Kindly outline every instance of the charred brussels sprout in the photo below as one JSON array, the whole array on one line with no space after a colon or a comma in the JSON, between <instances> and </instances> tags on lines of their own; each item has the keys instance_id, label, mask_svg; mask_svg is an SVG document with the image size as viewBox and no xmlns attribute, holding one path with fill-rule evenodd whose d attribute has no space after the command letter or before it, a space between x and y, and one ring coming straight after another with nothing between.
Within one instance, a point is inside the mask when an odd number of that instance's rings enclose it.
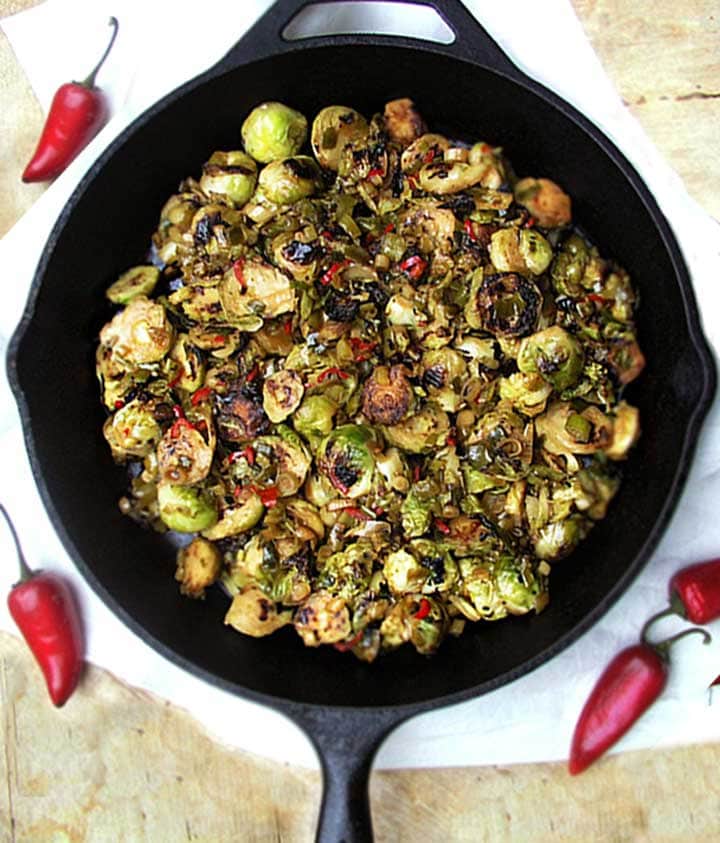
<instances>
[{"instance_id":1,"label":"charred brussels sprout","mask_svg":"<svg viewBox=\"0 0 720 843\"><path fill-rule=\"evenodd\" d=\"M399 424L383 427L383 434L389 443L407 452L417 454L431 452L445 443L450 428L449 417L439 406L429 401L422 409Z\"/></svg>"},{"instance_id":2,"label":"charred brussels sprout","mask_svg":"<svg viewBox=\"0 0 720 843\"><path fill-rule=\"evenodd\" d=\"M374 453L376 445L372 429L362 425L344 425L337 428L323 440L318 451L318 468L345 497L355 498L368 493L371 487L375 464Z\"/></svg>"},{"instance_id":3,"label":"charred brussels sprout","mask_svg":"<svg viewBox=\"0 0 720 843\"><path fill-rule=\"evenodd\" d=\"M328 106L320 111L313 121L311 135L311 141L314 154L320 165L330 170L337 171L342 153L346 146L355 141L362 140L367 137L369 130L368 124L364 117L353 109L342 106Z\"/></svg>"},{"instance_id":4,"label":"charred brussels sprout","mask_svg":"<svg viewBox=\"0 0 720 843\"><path fill-rule=\"evenodd\" d=\"M408 412L413 398L413 393L403 366L380 366L374 370L370 378L366 381L363 393L362 411L372 424L387 425L397 424Z\"/></svg>"},{"instance_id":5,"label":"charred brussels sprout","mask_svg":"<svg viewBox=\"0 0 720 843\"><path fill-rule=\"evenodd\" d=\"M241 633L254 637L263 637L273 633L282 627L292 622L292 611L278 611L276 604L266 596L261 589L254 585L247 585L239 593L235 595L225 617L224 623L231 626Z\"/></svg>"},{"instance_id":6,"label":"charred brussels sprout","mask_svg":"<svg viewBox=\"0 0 720 843\"><path fill-rule=\"evenodd\" d=\"M307 439L313 445L317 444L318 439L327 435L333 430L333 419L338 409L336 404L324 395L317 394L306 396L293 415L293 423L295 430Z\"/></svg>"},{"instance_id":7,"label":"charred brussels sprout","mask_svg":"<svg viewBox=\"0 0 720 843\"><path fill-rule=\"evenodd\" d=\"M552 248L547 240L539 233L530 229L504 228L492 234L489 249L489 256L494 266L500 271L530 273L536 275L540 275L549 267L553 257Z\"/></svg>"},{"instance_id":8,"label":"charred brussels sprout","mask_svg":"<svg viewBox=\"0 0 720 843\"><path fill-rule=\"evenodd\" d=\"M590 255L588 247L584 240L574 232L564 243L561 249L555 258L551 270L551 277L553 285L558 293L569 296L578 296L583 294L582 284Z\"/></svg>"},{"instance_id":9,"label":"charred brussels sprout","mask_svg":"<svg viewBox=\"0 0 720 843\"><path fill-rule=\"evenodd\" d=\"M294 618L294 626L306 646L316 647L322 644L331 644L339 642L348 637L352 630L348 608L344 600L327 592L320 591L312 594L296 611Z\"/></svg>"},{"instance_id":10,"label":"charred brussels sprout","mask_svg":"<svg viewBox=\"0 0 720 843\"><path fill-rule=\"evenodd\" d=\"M530 373L538 373L556 389L562 391L574 385L579 379L583 371L584 355L582 347L576 338L559 326L553 326L523 339L518 352L517 365L521 372Z\"/></svg>"},{"instance_id":11,"label":"charred brussels sprout","mask_svg":"<svg viewBox=\"0 0 720 843\"><path fill-rule=\"evenodd\" d=\"M480 272L474 274L469 300L465 308L465 316L471 327L485 330L497 336L510 338L521 337L533 332L537 326L542 300L541 294L534 282L517 273L491 275L484 278Z\"/></svg>"},{"instance_id":12,"label":"charred brussels sprout","mask_svg":"<svg viewBox=\"0 0 720 843\"><path fill-rule=\"evenodd\" d=\"M258 181L258 190L270 201L279 205L291 204L310 196L316 191L319 183L319 173L315 161L307 156L298 156L274 161L267 165L261 170Z\"/></svg>"},{"instance_id":13,"label":"charred brussels sprout","mask_svg":"<svg viewBox=\"0 0 720 843\"><path fill-rule=\"evenodd\" d=\"M211 200L224 202L236 206L240 206L246 203L254 193L257 180L257 166L254 159L242 151L219 151L214 153L204 166L200 182L200 186L203 191Z\"/></svg>"},{"instance_id":14,"label":"charred brussels sprout","mask_svg":"<svg viewBox=\"0 0 720 843\"><path fill-rule=\"evenodd\" d=\"M263 386L263 407L270 421L274 423L280 423L290 416L300 404L303 398L304 388L302 380L298 374L291 370L283 369L272 375L265 380Z\"/></svg>"},{"instance_id":15,"label":"charred brussels sprout","mask_svg":"<svg viewBox=\"0 0 720 843\"><path fill-rule=\"evenodd\" d=\"M155 417L156 401L145 403L138 399L134 399L123 406L108 418L103 428L103 433L112 450L113 456L117 462L123 462L132 457L144 457L152 451L162 435L161 427Z\"/></svg>"},{"instance_id":16,"label":"charred brussels sprout","mask_svg":"<svg viewBox=\"0 0 720 843\"><path fill-rule=\"evenodd\" d=\"M177 485L160 485L158 489L158 500L160 517L164 524L171 530L184 533L193 533L208 529L217 522L218 516L215 505L210 499L200 488Z\"/></svg>"},{"instance_id":17,"label":"charred brussels sprout","mask_svg":"<svg viewBox=\"0 0 720 843\"><path fill-rule=\"evenodd\" d=\"M494 188L499 186L497 172L493 166L484 163L478 164L471 164L458 161L438 161L424 165L420 170L417 177L420 187L427 192L442 195L458 193L479 184L484 186Z\"/></svg>"},{"instance_id":18,"label":"charred brussels sprout","mask_svg":"<svg viewBox=\"0 0 720 843\"><path fill-rule=\"evenodd\" d=\"M247 532L259 522L264 512L263 504L258 494L247 487L234 497L234 501L232 505L223 510L221 518L217 523L203 531L203 536L207 539L214 541Z\"/></svg>"},{"instance_id":19,"label":"charred brussels sprout","mask_svg":"<svg viewBox=\"0 0 720 843\"><path fill-rule=\"evenodd\" d=\"M307 120L301 113L279 102L266 102L253 109L244 122L241 131L244 146L248 154L261 163L267 163L294 155L300 150L307 136Z\"/></svg>"},{"instance_id":20,"label":"charred brussels sprout","mask_svg":"<svg viewBox=\"0 0 720 843\"><path fill-rule=\"evenodd\" d=\"M426 126L413 101L408 98L401 98L386 103L384 110L384 122L385 128L391 140L403 146L408 146L426 131Z\"/></svg>"},{"instance_id":21,"label":"charred brussels sprout","mask_svg":"<svg viewBox=\"0 0 720 843\"><path fill-rule=\"evenodd\" d=\"M546 601L544 578L533 571L530 561L526 558L518 559L508 555L502 555L495 561L487 561L469 557L461 560L459 566L465 593L474 610L467 613L470 619L498 620L505 617L509 614L522 615L534 610L539 611Z\"/></svg>"},{"instance_id":22,"label":"charred brussels sprout","mask_svg":"<svg viewBox=\"0 0 720 843\"><path fill-rule=\"evenodd\" d=\"M151 301L144 295L138 295L103 328L100 334L101 344L111 350L113 355L133 364L144 364L156 362L164 358L170 349L174 334L165 309L162 304Z\"/></svg>"}]
</instances>

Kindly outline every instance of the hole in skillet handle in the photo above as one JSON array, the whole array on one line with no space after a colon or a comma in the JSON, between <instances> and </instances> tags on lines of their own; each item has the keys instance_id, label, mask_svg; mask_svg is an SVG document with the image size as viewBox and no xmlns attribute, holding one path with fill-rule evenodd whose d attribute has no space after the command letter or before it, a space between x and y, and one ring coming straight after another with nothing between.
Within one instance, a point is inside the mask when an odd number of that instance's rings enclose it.
<instances>
[{"instance_id":1,"label":"hole in skillet handle","mask_svg":"<svg viewBox=\"0 0 720 843\"><path fill-rule=\"evenodd\" d=\"M384 0L276 0L234 47L209 71L210 75L219 75L249 62L297 50L320 46L349 46L356 45L414 47L470 61L518 79L525 79L524 75L512 62L460 0L406 0L399 2Z\"/></svg>"}]
</instances>

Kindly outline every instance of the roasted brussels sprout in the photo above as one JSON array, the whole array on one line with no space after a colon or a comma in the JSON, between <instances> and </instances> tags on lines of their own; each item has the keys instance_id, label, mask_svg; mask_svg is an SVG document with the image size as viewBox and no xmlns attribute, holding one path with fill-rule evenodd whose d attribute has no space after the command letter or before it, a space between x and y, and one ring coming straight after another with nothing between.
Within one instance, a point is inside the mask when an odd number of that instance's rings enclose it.
<instances>
[{"instance_id":1,"label":"roasted brussels sprout","mask_svg":"<svg viewBox=\"0 0 720 843\"><path fill-rule=\"evenodd\" d=\"M574 385L582 375L584 360L583 348L576 338L559 326L552 326L523 339L517 355L517 365L521 372L530 373L538 373L558 391L562 391Z\"/></svg>"},{"instance_id":2,"label":"roasted brussels sprout","mask_svg":"<svg viewBox=\"0 0 720 843\"><path fill-rule=\"evenodd\" d=\"M373 431L368 427L361 425L343 425L337 428L324 439L319 448L317 457L319 469L341 493L345 497L355 498L365 494L370 490L375 466L374 452L377 448Z\"/></svg>"},{"instance_id":3,"label":"roasted brussels sprout","mask_svg":"<svg viewBox=\"0 0 720 843\"><path fill-rule=\"evenodd\" d=\"M142 265L131 268L124 272L106 291L107 298L113 303L126 305L134 298L138 296L147 296L151 295L160 277L160 271L156 266Z\"/></svg>"},{"instance_id":4,"label":"roasted brussels sprout","mask_svg":"<svg viewBox=\"0 0 720 843\"><path fill-rule=\"evenodd\" d=\"M257 165L251 156L241 151L216 151L204 166L200 180L200 187L207 196L213 201L223 201L238 207L246 203L253 195L257 181Z\"/></svg>"},{"instance_id":5,"label":"roasted brussels sprout","mask_svg":"<svg viewBox=\"0 0 720 843\"><path fill-rule=\"evenodd\" d=\"M102 430L116 462L128 465L128 488L119 510L146 527L189 534L177 556L177 577L182 593L199 598L217 583L232 601L224 621L244 635L263 636L292 625L307 646L328 645L368 662L405 642L426 655L467 624L543 610L548 601L549 564L570 554L609 509L640 428L639 411L624 400L624 387L639 376L645 363L634 326L637 298L628 274L571 225L571 201L559 186L545 178L517 178L498 141L466 144L429 131L413 101L400 97L367 119L350 107L329 105L316 115L311 132L312 155L300 154L308 130L304 116L279 102L262 103L242 123L243 149L213 152L198 179L187 177L163 206L145 265L131 267L106 292L118 311L100 332L95 364L107 418Z\"/></svg>"},{"instance_id":6,"label":"roasted brussels sprout","mask_svg":"<svg viewBox=\"0 0 720 843\"><path fill-rule=\"evenodd\" d=\"M189 597L198 598L204 597L205 589L216 581L221 573L222 563L221 553L213 543L203 538L196 537L186 546L180 549L178 553L175 579L180 582L180 591Z\"/></svg>"},{"instance_id":7,"label":"roasted brussels sprout","mask_svg":"<svg viewBox=\"0 0 720 843\"><path fill-rule=\"evenodd\" d=\"M524 178L517 182L514 192L516 201L528 209L540 226L544 228L554 228L568 225L571 221L571 199L555 182L545 178Z\"/></svg>"},{"instance_id":8,"label":"roasted brussels sprout","mask_svg":"<svg viewBox=\"0 0 720 843\"><path fill-rule=\"evenodd\" d=\"M363 116L353 109L342 106L328 106L321 110L315 118L312 125L311 140L313 150L315 157L322 167L332 170L337 171L340 161L340 157L346 146L353 142L365 139L369 131L368 123Z\"/></svg>"},{"instance_id":9,"label":"roasted brussels sprout","mask_svg":"<svg viewBox=\"0 0 720 843\"><path fill-rule=\"evenodd\" d=\"M209 497L198 487L193 487L178 485L163 484L158 487L157 491L160 517L165 525L171 530L184 533L193 533L208 529L217 522L218 516L216 507Z\"/></svg>"},{"instance_id":10,"label":"roasted brussels sprout","mask_svg":"<svg viewBox=\"0 0 720 843\"><path fill-rule=\"evenodd\" d=\"M301 113L279 102L266 102L253 109L243 123L241 133L245 149L256 161L267 163L294 155L300 150L307 136L307 120Z\"/></svg>"},{"instance_id":11,"label":"roasted brussels sprout","mask_svg":"<svg viewBox=\"0 0 720 843\"><path fill-rule=\"evenodd\" d=\"M268 164L261 170L258 180L258 189L269 201L279 205L291 204L313 195L318 187L319 179L319 171L314 160L307 156L297 156L274 161Z\"/></svg>"}]
</instances>

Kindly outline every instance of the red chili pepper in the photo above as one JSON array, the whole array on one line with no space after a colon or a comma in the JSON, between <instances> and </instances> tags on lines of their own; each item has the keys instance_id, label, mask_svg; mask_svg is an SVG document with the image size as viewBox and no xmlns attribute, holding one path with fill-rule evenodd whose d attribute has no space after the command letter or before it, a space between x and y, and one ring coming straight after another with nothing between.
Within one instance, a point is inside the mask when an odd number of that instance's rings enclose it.
<instances>
[{"instance_id":1,"label":"red chili pepper","mask_svg":"<svg viewBox=\"0 0 720 843\"><path fill-rule=\"evenodd\" d=\"M209 387L204 387L197 390L191 397L191 402L193 406L196 406L202 402L208 399L212 394L212 389Z\"/></svg>"},{"instance_id":2,"label":"red chili pepper","mask_svg":"<svg viewBox=\"0 0 720 843\"><path fill-rule=\"evenodd\" d=\"M248 445L243 451L242 454L245 458L247 462L250 466L254 465L255 461L255 452L252 446Z\"/></svg>"},{"instance_id":3,"label":"red chili pepper","mask_svg":"<svg viewBox=\"0 0 720 843\"><path fill-rule=\"evenodd\" d=\"M456 445L457 441L454 435L449 435L446 440L446 442L447 446L452 447Z\"/></svg>"},{"instance_id":4,"label":"red chili pepper","mask_svg":"<svg viewBox=\"0 0 720 843\"><path fill-rule=\"evenodd\" d=\"M435 525L438 530L445 535L450 534L451 530L448 524L444 521L439 519L435 519Z\"/></svg>"},{"instance_id":5,"label":"red chili pepper","mask_svg":"<svg viewBox=\"0 0 720 843\"><path fill-rule=\"evenodd\" d=\"M625 649L615 656L599 678L582 710L573 735L569 761L569 772L573 775L581 773L623 736L660 695L668 680L668 650L675 641L689 634L699 633L704 636L704 643L709 643L710 637L707 631L692 627L658 644L651 645L644 639L640 643Z\"/></svg>"},{"instance_id":6,"label":"red chili pepper","mask_svg":"<svg viewBox=\"0 0 720 843\"><path fill-rule=\"evenodd\" d=\"M414 618L418 620L422 620L430 614L431 608L431 603L425 598L421 598L419 610L415 613Z\"/></svg>"},{"instance_id":7,"label":"red chili pepper","mask_svg":"<svg viewBox=\"0 0 720 843\"><path fill-rule=\"evenodd\" d=\"M407 178L409 184L412 190L417 189L418 185L417 182L417 178L413 175L409 175Z\"/></svg>"},{"instance_id":8,"label":"red chili pepper","mask_svg":"<svg viewBox=\"0 0 720 843\"><path fill-rule=\"evenodd\" d=\"M530 216L526 221L524 224L525 229L526 228L531 228L535 226L536 225L536 221L534 217Z\"/></svg>"},{"instance_id":9,"label":"red chili pepper","mask_svg":"<svg viewBox=\"0 0 720 843\"><path fill-rule=\"evenodd\" d=\"M379 506L374 509L375 515L379 517L383 515L385 511L382 507Z\"/></svg>"},{"instance_id":10,"label":"red chili pepper","mask_svg":"<svg viewBox=\"0 0 720 843\"><path fill-rule=\"evenodd\" d=\"M587 295L587 299L592 302L602 305L606 303L607 299L597 294L592 293Z\"/></svg>"},{"instance_id":11,"label":"red chili pepper","mask_svg":"<svg viewBox=\"0 0 720 843\"><path fill-rule=\"evenodd\" d=\"M368 178L379 176L381 177L384 176L384 169L380 167L376 167L371 169L368 173Z\"/></svg>"},{"instance_id":12,"label":"red chili pepper","mask_svg":"<svg viewBox=\"0 0 720 843\"><path fill-rule=\"evenodd\" d=\"M258 377L259 373L259 369L256 363L246 377L246 383L250 383Z\"/></svg>"},{"instance_id":13,"label":"red chili pepper","mask_svg":"<svg viewBox=\"0 0 720 843\"><path fill-rule=\"evenodd\" d=\"M435 159L436 149L429 149L423 157L423 163L430 163Z\"/></svg>"},{"instance_id":14,"label":"red chili pepper","mask_svg":"<svg viewBox=\"0 0 720 843\"><path fill-rule=\"evenodd\" d=\"M421 476L421 468L419 465L415 465L413 469L413 478L414 482L418 482L420 480Z\"/></svg>"},{"instance_id":15,"label":"red chili pepper","mask_svg":"<svg viewBox=\"0 0 720 843\"><path fill-rule=\"evenodd\" d=\"M321 236L326 239L328 239L328 240L333 238L333 234L329 230L325 230L321 232Z\"/></svg>"},{"instance_id":16,"label":"red chili pepper","mask_svg":"<svg viewBox=\"0 0 720 843\"><path fill-rule=\"evenodd\" d=\"M414 255L401 262L399 266L400 270L406 273L412 280L419 280L424 273L427 267L427 261L418 255Z\"/></svg>"},{"instance_id":17,"label":"red chili pepper","mask_svg":"<svg viewBox=\"0 0 720 843\"><path fill-rule=\"evenodd\" d=\"M114 402L114 405L115 409L120 409L125 406L125 402L123 400L119 399Z\"/></svg>"},{"instance_id":18,"label":"red chili pepper","mask_svg":"<svg viewBox=\"0 0 720 843\"><path fill-rule=\"evenodd\" d=\"M473 241L477 241L477 237L475 233L473 222L469 218L464 221L463 227L465 231L469 238Z\"/></svg>"},{"instance_id":19,"label":"red chili pepper","mask_svg":"<svg viewBox=\"0 0 720 843\"><path fill-rule=\"evenodd\" d=\"M337 274L348 265L348 261L339 262L333 263L325 273L321 276L320 281L321 285L327 286L331 283L336 274Z\"/></svg>"},{"instance_id":20,"label":"red chili pepper","mask_svg":"<svg viewBox=\"0 0 720 843\"><path fill-rule=\"evenodd\" d=\"M333 645L335 649L341 652L346 652L350 650L359 643L362 638L364 634L364 629L358 632L354 637L347 641L342 642L338 642Z\"/></svg>"},{"instance_id":21,"label":"red chili pepper","mask_svg":"<svg viewBox=\"0 0 720 843\"><path fill-rule=\"evenodd\" d=\"M372 517L359 508L350 506L351 507L345 507L343 511L350 516L359 520L369 521Z\"/></svg>"},{"instance_id":22,"label":"red chili pepper","mask_svg":"<svg viewBox=\"0 0 720 843\"><path fill-rule=\"evenodd\" d=\"M251 490L258 495L263 505L270 509L277 504L279 497L279 493L277 488L273 486L265 488L261 488L254 486L250 486Z\"/></svg>"},{"instance_id":23,"label":"red chili pepper","mask_svg":"<svg viewBox=\"0 0 720 843\"><path fill-rule=\"evenodd\" d=\"M650 618L646 625L646 629L656 621L673 614L679 615L695 624L706 624L720 617L720 558L718 558L689 566L677 572L671 579L669 585L669 607Z\"/></svg>"},{"instance_id":24,"label":"red chili pepper","mask_svg":"<svg viewBox=\"0 0 720 843\"><path fill-rule=\"evenodd\" d=\"M30 568L23 554L16 531L5 508L0 503L0 511L7 522L16 547L22 579L11 590L7 599L9 611L30 649L44 676L50 697L55 706L61 707L75 690L81 674L83 663L84 641L81 621L73 595L67 582L53 573L35 572Z\"/></svg>"},{"instance_id":25,"label":"red chili pepper","mask_svg":"<svg viewBox=\"0 0 720 843\"><path fill-rule=\"evenodd\" d=\"M321 383L328 378L332 376L335 376L343 380L349 379L350 374L337 367L329 367L321 372L317 377L317 382Z\"/></svg>"},{"instance_id":26,"label":"red chili pepper","mask_svg":"<svg viewBox=\"0 0 720 843\"><path fill-rule=\"evenodd\" d=\"M170 429L170 435L173 440L179 438L182 428L194 428L193 424L185 417L181 417L176 420L173 424Z\"/></svg>"},{"instance_id":27,"label":"red chili pepper","mask_svg":"<svg viewBox=\"0 0 720 843\"><path fill-rule=\"evenodd\" d=\"M351 337L349 341L355 353L354 360L356 362L363 362L367 360L370 352L377 346L377 341L368 341L355 337Z\"/></svg>"},{"instance_id":28,"label":"red chili pepper","mask_svg":"<svg viewBox=\"0 0 720 843\"><path fill-rule=\"evenodd\" d=\"M237 259L232 266L234 275L243 292L245 292L247 288L247 284L244 275L244 269L245 259Z\"/></svg>"},{"instance_id":29,"label":"red chili pepper","mask_svg":"<svg viewBox=\"0 0 720 843\"><path fill-rule=\"evenodd\" d=\"M293 327L293 322L291 317L284 322L283 327L284 332L288 335L292 335Z\"/></svg>"},{"instance_id":30,"label":"red chili pepper","mask_svg":"<svg viewBox=\"0 0 720 843\"><path fill-rule=\"evenodd\" d=\"M184 411L181 405L175 404L172 408L172 412L176 419L184 419L185 415Z\"/></svg>"},{"instance_id":31,"label":"red chili pepper","mask_svg":"<svg viewBox=\"0 0 720 843\"><path fill-rule=\"evenodd\" d=\"M168 383L168 389L172 389L179 383L182 378L184 373L182 367L181 367L177 374Z\"/></svg>"},{"instance_id":32,"label":"red chili pepper","mask_svg":"<svg viewBox=\"0 0 720 843\"><path fill-rule=\"evenodd\" d=\"M227 338L223 335L215 335L212 339L213 344L217 345L224 344Z\"/></svg>"},{"instance_id":33,"label":"red chili pepper","mask_svg":"<svg viewBox=\"0 0 720 843\"><path fill-rule=\"evenodd\" d=\"M385 234L393 232L396 226L392 223L390 223L384 228L383 233Z\"/></svg>"},{"instance_id":34,"label":"red chili pepper","mask_svg":"<svg viewBox=\"0 0 720 843\"><path fill-rule=\"evenodd\" d=\"M61 86L55 94L36 149L22 176L22 181L26 183L48 181L58 176L94 137L106 122L109 115L107 99L101 90L95 86L95 78L111 49L118 31L117 18L111 17L108 22L113 28L111 39L98 64L84 81L67 83Z\"/></svg>"}]
</instances>

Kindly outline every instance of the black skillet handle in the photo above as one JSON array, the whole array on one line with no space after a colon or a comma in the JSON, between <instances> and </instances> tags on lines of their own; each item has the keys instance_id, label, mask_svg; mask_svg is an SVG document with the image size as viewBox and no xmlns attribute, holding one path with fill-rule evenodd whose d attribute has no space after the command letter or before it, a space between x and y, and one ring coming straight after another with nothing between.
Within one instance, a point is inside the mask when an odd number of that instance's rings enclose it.
<instances>
[{"instance_id":1,"label":"black skillet handle","mask_svg":"<svg viewBox=\"0 0 720 843\"><path fill-rule=\"evenodd\" d=\"M454 33L455 39L451 44L446 44L402 36L356 33L305 37L294 40L283 38L283 32L300 11L309 5L337 3L339 0L277 0L212 70L213 73L224 72L256 59L270 57L293 50L319 46L383 45L417 47L473 62L518 79L524 76L460 0L393 0L382 0L383 4L408 6L408 15L412 14L412 5L432 7ZM362 2L378 2L378 0L358 0Z\"/></svg>"},{"instance_id":2,"label":"black skillet handle","mask_svg":"<svg viewBox=\"0 0 720 843\"><path fill-rule=\"evenodd\" d=\"M390 731L406 719L411 712L382 709L352 709L299 707L289 713L311 739L320 757L323 780L323 792L315 843L371 843L373 836L368 787L372 761L381 744Z\"/></svg>"}]
</instances>

